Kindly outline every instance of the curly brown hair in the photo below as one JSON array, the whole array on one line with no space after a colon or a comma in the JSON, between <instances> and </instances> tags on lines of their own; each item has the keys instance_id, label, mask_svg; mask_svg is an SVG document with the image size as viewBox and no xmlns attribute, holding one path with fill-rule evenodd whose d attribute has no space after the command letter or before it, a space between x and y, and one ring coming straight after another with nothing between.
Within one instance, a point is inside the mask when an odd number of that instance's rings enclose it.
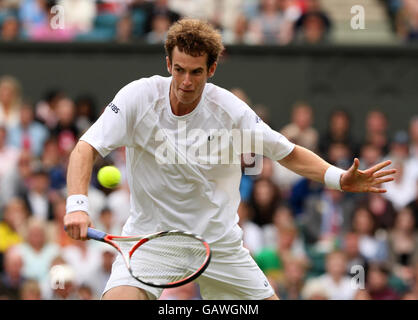
<instances>
[{"instance_id":1,"label":"curly brown hair","mask_svg":"<svg viewBox=\"0 0 418 320\"><path fill-rule=\"evenodd\" d=\"M207 64L208 69L218 60L224 49L222 42L222 36L212 25L207 22L195 19L190 19L186 18L178 21L173 24L168 31L165 47L166 53L171 62L172 60L172 52L176 46L180 51L185 53L194 57L202 56L206 53L208 57Z\"/></svg>"}]
</instances>

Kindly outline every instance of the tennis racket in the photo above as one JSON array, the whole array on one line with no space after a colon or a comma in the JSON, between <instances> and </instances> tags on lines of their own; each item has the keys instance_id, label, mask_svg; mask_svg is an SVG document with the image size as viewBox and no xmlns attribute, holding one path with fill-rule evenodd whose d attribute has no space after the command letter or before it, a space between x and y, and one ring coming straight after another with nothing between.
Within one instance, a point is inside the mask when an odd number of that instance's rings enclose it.
<instances>
[{"instance_id":1,"label":"tennis racket","mask_svg":"<svg viewBox=\"0 0 418 320\"><path fill-rule=\"evenodd\" d=\"M180 286L192 281L202 274L210 263L211 255L211 251L207 242L197 235L187 232L177 230L163 231L143 236L126 237L111 235L93 228L88 228L87 236L91 239L107 243L115 248L120 252L129 271L133 278L144 284L154 287L163 288L170 288Z\"/></svg>"}]
</instances>

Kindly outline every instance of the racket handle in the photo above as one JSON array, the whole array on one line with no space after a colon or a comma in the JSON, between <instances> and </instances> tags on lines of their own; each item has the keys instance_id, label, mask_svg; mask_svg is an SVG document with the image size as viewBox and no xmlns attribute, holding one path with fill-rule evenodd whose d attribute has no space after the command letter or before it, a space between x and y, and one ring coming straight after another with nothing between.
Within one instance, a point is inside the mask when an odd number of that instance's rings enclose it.
<instances>
[{"instance_id":1,"label":"racket handle","mask_svg":"<svg viewBox=\"0 0 418 320\"><path fill-rule=\"evenodd\" d=\"M95 240L105 242L105 239L104 239L107 234L105 232L92 228L89 227L87 233L87 238ZM64 228L65 232L67 230L65 226Z\"/></svg>"},{"instance_id":2,"label":"racket handle","mask_svg":"<svg viewBox=\"0 0 418 320\"><path fill-rule=\"evenodd\" d=\"M91 239L104 242L105 241L104 238L106 237L107 233L104 232L96 229L92 228L89 227L87 233L87 237Z\"/></svg>"}]
</instances>

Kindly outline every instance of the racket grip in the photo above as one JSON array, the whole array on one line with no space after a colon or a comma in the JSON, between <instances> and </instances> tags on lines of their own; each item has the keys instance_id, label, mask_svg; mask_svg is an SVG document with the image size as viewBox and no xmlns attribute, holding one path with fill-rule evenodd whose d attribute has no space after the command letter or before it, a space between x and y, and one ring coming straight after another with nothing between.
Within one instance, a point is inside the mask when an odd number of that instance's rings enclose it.
<instances>
[{"instance_id":1,"label":"racket grip","mask_svg":"<svg viewBox=\"0 0 418 320\"><path fill-rule=\"evenodd\" d=\"M93 228L88 228L87 235L88 238L95 240L104 242L106 237L107 233L104 232Z\"/></svg>"}]
</instances>

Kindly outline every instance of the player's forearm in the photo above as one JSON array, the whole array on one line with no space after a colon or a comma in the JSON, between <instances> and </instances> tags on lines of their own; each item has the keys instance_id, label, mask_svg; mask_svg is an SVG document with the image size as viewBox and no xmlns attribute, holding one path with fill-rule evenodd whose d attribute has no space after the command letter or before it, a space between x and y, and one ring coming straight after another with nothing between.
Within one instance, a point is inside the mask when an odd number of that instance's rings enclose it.
<instances>
[{"instance_id":1,"label":"player's forearm","mask_svg":"<svg viewBox=\"0 0 418 320\"><path fill-rule=\"evenodd\" d=\"M311 151L303 147L296 145L293 151L286 157L278 161L280 164L292 171L309 179L319 182L324 183L324 176L326 171L331 165L320 157Z\"/></svg>"},{"instance_id":2,"label":"player's forearm","mask_svg":"<svg viewBox=\"0 0 418 320\"><path fill-rule=\"evenodd\" d=\"M93 165L98 153L94 148L87 143L83 141L79 141L72 152L70 156L68 168L67 173L67 186L68 196L76 194L80 194L87 195L89 184L90 182Z\"/></svg>"}]
</instances>

